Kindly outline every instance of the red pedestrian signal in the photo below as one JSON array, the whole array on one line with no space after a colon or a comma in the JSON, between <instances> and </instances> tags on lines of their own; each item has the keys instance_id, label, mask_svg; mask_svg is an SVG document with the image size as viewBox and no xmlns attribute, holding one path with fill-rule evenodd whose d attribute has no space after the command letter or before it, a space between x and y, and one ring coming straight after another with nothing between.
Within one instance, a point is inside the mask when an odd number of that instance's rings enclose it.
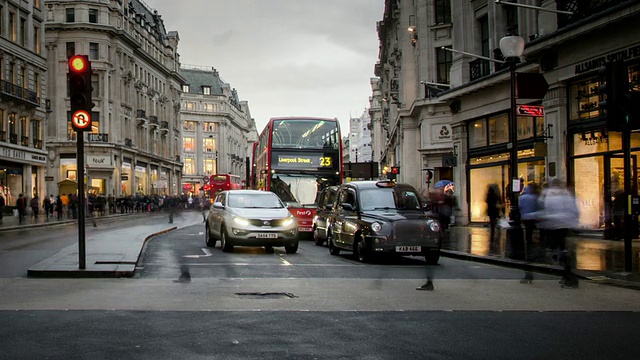
<instances>
[{"instance_id":1,"label":"red pedestrian signal","mask_svg":"<svg viewBox=\"0 0 640 360\"><path fill-rule=\"evenodd\" d=\"M391 174L397 175L401 174L400 173L399 167L391 167Z\"/></svg>"},{"instance_id":2,"label":"red pedestrian signal","mask_svg":"<svg viewBox=\"0 0 640 360\"><path fill-rule=\"evenodd\" d=\"M81 111L90 114L93 108L91 78L91 63L86 55L74 55L68 60L69 72L68 77L71 113L75 114ZM89 119L83 119L90 122L83 127L78 127L74 121L71 121L75 131L83 131L91 128L91 120L89 115Z\"/></svg>"}]
</instances>

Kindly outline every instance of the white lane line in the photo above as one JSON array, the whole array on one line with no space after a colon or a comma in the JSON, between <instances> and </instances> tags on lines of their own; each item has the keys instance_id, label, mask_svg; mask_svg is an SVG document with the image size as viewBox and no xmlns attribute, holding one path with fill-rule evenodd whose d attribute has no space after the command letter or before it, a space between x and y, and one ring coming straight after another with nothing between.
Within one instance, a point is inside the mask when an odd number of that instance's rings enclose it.
<instances>
[{"instance_id":1,"label":"white lane line","mask_svg":"<svg viewBox=\"0 0 640 360\"><path fill-rule=\"evenodd\" d=\"M205 255L185 255L182 257L187 258L195 258L208 257L212 256L212 255L211 251L207 248L201 248Z\"/></svg>"},{"instance_id":2,"label":"white lane line","mask_svg":"<svg viewBox=\"0 0 640 360\"><path fill-rule=\"evenodd\" d=\"M286 260L280 256L278 256L279 260L284 264L282 265L288 266L290 266L293 265Z\"/></svg>"}]
</instances>

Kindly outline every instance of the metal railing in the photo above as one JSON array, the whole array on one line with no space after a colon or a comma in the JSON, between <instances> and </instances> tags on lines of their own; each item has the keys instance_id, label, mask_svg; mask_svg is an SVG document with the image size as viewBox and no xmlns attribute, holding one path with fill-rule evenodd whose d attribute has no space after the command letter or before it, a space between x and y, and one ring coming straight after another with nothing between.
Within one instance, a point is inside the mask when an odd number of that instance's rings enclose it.
<instances>
[{"instance_id":1,"label":"metal railing","mask_svg":"<svg viewBox=\"0 0 640 360\"><path fill-rule=\"evenodd\" d=\"M469 65L470 73L470 81L476 80L486 76L490 74L490 61L483 59L478 59L470 61Z\"/></svg>"},{"instance_id":2,"label":"metal railing","mask_svg":"<svg viewBox=\"0 0 640 360\"><path fill-rule=\"evenodd\" d=\"M39 105L39 98L35 92L14 84L5 80L0 80L0 90L2 93L24 101L36 106Z\"/></svg>"}]
</instances>

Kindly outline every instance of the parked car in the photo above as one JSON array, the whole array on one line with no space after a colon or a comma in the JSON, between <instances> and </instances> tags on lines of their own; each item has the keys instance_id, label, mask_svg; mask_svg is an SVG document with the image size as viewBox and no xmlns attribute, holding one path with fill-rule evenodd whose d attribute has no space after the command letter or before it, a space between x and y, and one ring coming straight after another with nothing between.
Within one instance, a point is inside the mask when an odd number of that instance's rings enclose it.
<instances>
[{"instance_id":1,"label":"parked car","mask_svg":"<svg viewBox=\"0 0 640 360\"><path fill-rule=\"evenodd\" d=\"M318 202L313 222L313 237L314 241L317 246L322 246L327 239L328 219L333 210L335 203L338 187L339 186L331 186L324 189L320 194L318 198Z\"/></svg>"},{"instance_id":2,"label":"parked car","mask_svg":"<svg viewBox=\"0 0 640 360\"><path fill-rule=\"evenodd\" d=\"M298 225L296 219L291 214L284 203L273 193L269 191L245 190L227 190L217 194L207 216L205 224L205 240L207 246L215 247L217 240L221 242L223 252L232 252L235 246L264 246L268 252L273 252L273 246L284 246L287 254L297 253L298 247Z\"/></svg>"},{"instance_id":3,"label":"parked car","mask_svg":"<svg viewBox=\"0 0 640 360\"><path fill-rule=\"evenodd\" d=\"M423 210L418 193L411 185L396 183L392 181L355 181L340 185L337 194L337 202L330 216L327 238L329 250L332 255L338 255L341 250L352 251L355 257L362 262L372 261L376 256L384 254L423 256L428 264L435 264L439 261L442 236L441 226L437 219L431 218Z\"/></svg>"}]
</instances>

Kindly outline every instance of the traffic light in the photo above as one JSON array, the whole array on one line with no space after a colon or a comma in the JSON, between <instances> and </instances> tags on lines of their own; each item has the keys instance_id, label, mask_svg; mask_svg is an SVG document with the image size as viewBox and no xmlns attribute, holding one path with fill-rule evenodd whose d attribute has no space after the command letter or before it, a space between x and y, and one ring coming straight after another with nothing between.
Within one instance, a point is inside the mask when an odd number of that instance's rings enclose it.
<instances>
[{"instance_id":1,"label":"traffic light","mask_svg":"<svg viewBox=\"0 0 640 360\"><path fill-rule=\"evenodd\" d=\"M607 129L613 131L622 131L629 130L632 125L629 120L629 111L631 107L631 96L629 89L627 68L622 61L611 62L606 64L604 69L601 69L602 80L599 89L600 94L606 98L599 103L600 108L606 110L606 115Z\"/></svg>"},{"instance_id":2,"label":"traffic light","mask_svg":"<svg viewBox=\"0 0 640 360\"><path fill-rule=\"evenodd\" d=\"M91 75L91 63L86 55L74 55L68 60L69 72L68 78L69 82L70 104L72 118L72 123L75 130L78 131L90 129L91 118L91 112L93 107L92 96ZM83 118L80 123L86 126L78 127L75 120L80 114Z\"/></svg>"},{"instance_id":3,"label":"traffic light","mask_svg":"<svg viewBox=\"0 0 640 360\"><path fill-rule=\"evenodd\" d=\"M398 175L400 174L400 170L399 167L391 167L391 174Z\"/></svg>"}]
</instances>

